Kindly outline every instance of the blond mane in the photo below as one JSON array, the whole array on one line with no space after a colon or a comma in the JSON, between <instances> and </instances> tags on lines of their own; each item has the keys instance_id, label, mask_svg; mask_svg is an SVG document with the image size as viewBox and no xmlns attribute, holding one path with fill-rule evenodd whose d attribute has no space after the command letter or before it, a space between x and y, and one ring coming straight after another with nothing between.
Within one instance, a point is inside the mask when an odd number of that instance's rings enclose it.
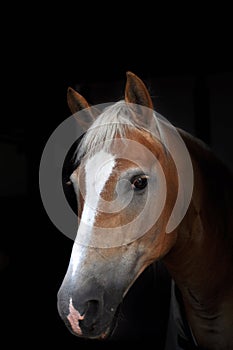
<instances>
[{"instance_id":1,"label":"blond mane","mask_svg":"<svg viewBox=\"0 0 233 350\"><path fill-rule=\"evenodd\" d=\"M94 154L101 149L108 151L112 140L117 136L124 139L128 130L136 128L140 130L145 130L148 132L152 132L146 128L146 122L144 126L143 123L138 123L135 117L135 110L132 104L128 103L123 100L120 100L112 105L105 108L103 112L100 114L87 131L80 143L77 150L76 155L76 160L80 159L85 155L90 158ZM154 120L156 128L153 131L154 136L157 137L164 144L160 126L159 125L159 121L154 112Z\"/></svg>"}]
</instances>

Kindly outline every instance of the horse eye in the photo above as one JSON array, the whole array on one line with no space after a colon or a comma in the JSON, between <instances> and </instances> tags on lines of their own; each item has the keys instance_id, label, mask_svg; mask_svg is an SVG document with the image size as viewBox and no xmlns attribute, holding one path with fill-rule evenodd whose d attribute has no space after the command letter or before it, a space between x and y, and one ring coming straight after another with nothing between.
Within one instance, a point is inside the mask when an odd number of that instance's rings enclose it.
<instances>
[{"instance_id":1,"label":"horse eye","mask_svg":"<svg viewBox=\"0 0 233 350\"><path fill-rule=\"evenodd\" d=\"M131 181L133 189L138 190L142 190L147 186L148 180L147 182L147 177L145 175L141 175L141 176L134 177Z\"/></svg>"}]
</instances>

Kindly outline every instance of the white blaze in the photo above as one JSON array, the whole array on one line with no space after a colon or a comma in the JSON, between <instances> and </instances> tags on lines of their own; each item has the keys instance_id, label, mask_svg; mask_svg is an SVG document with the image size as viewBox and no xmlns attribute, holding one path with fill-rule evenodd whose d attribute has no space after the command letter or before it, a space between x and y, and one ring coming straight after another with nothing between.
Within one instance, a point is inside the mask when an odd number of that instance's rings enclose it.
<instances>
[{"instance_id":1,"label":"white blaze","mask_svg":"<svg viewBox=\"0 0 233 350\"><path fill-rule=\"evenodd\" d=\"M71 256L72 271L72 275L74 275L85 254L87 246L91 236L92 231L98 211L98 205L100 198L101 193L106 183L110 177L115 164L115 157L111 154L103 150L102 150L87 160L85 167L85 178L86 194L84 206L78 230L77 235L85 229L85 235L81 234L85 239L84 246L79 245L74 243L74 244Z\"/></svg>"},{"instance_id":2,"label":"white blaze","mask_svg":"<svg viewBox=\"0 0 233 350\"><path fill-rule=\"evenodd\" d=\"M102 150L89 159L86 164L85 169L85 176L86 194L85 203L81 219L83 222L91 226L94 224L98 206L100 195L104 187L112 172L115 162L114 156Z\"/></svg>"}]
</instances>

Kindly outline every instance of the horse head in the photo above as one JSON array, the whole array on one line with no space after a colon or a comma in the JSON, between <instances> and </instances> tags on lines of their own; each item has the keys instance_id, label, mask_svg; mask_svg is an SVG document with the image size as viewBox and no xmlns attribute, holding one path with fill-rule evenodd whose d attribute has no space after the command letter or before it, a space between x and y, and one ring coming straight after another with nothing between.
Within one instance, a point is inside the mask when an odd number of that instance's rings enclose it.
<instances>
[{"instance_id":1,"label":"horse head","mask_svg":"<svg viewBox=\"0 0 233 350\"><path fill-rule=\"evenodd\" d=\"M152 100L146 86L135 74L128 72L125 90L125 98L105 110L97 117L93 116L92 109L84 97L71 88L68 89L68 104L72 113L85 109L93 123L84 136L77 151L78 165L70 176L76 195L78 204L78 217L79 223L77 235L75 239L67 272L58 293L58 309L61 317L72 332L80 337L104 339L113 331L117 318L119 308L125 295L137 278L151 263L165 255L174 243L176 236L175 230L170 235L166 234L166 228L177 196L178 186L176 167L168 151L161 140L157 126L155 127L158 138L150 130L152 124L156 122Z\"/></svg>"}]
</instances>

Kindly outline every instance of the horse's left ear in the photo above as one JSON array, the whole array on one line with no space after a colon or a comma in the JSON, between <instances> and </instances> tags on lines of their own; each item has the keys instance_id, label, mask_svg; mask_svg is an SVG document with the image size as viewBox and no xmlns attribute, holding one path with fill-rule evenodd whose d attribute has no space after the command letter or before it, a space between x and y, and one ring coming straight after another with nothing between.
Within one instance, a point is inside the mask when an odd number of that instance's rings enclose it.
<instances>
[{"instance_id":1,"label":"horse's left ear","mask_svg":"<svg viewBox=\"0 0 233 350\"><path fill-rule=\"evenodd\" d=\"M129 71L126 74L127 78L125 90L125 101L131 103L140 105L153 109L153 103L147 88L141 79L133 73Z\"/></svg>"}]
</instances>

